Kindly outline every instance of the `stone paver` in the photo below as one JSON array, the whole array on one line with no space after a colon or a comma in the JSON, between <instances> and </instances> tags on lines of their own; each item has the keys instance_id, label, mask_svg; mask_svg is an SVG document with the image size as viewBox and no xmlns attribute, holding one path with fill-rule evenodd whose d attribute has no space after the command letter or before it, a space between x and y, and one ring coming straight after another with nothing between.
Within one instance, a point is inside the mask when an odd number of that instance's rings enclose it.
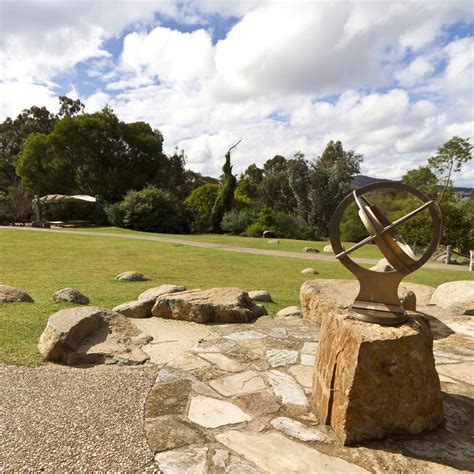
<instances>
[{"instance_id":1,"label":"stone paver","mask_svg":"<svg viewBox=\"0 0 474 474\"><path fill-rule=\"evenodd\" d=\"M307 426L300 422L286 417L279 417L272 420L271 424L274 428L302 441L317 441L326 443L332 440L325 434L319 431Z\"/></svg>"},{"instance_id":2,"label":"stone paver","mask_svg":"<svg viewBox=\"0 0 474 474\"><path fill-rule=\"evenodd\" d=\"M257 466L265 472L280 473L298 473L331 472L355 474L368 471L342 459L328 455L293 441L276 432L264 433L255 433L232 430L216 435L218 441L241 455Z\"/></svg>"},{"instance_id":3,"label":"stone paver","mask_svg":"<svg viewBox=\"0 0 474 474\"><path fill-rule=\"evenodd\" d=\"M228 339L239 341L240 340L246 340L261 339L267 337L267 335L263 333L256 331L244 331L240 332L234 333L223 337L225 337Z\"/></svg>"},{"instance_id":4,"label":"stone paver","mask_svg":"<svg viewBox=\"0 0 474 474\"><path fill-rule=\"evenodd\" d=\"M467 362L462 362L455 364L438 365L437 370L440 374L464 381L470 384L474 385L474 361L469 361Z\"/></svg>"},{"instance_id":5,"label":"stone paver","mask_svg":"<svg viewBox=\"0 0 474 474\"><path fill-rule=\"evenodd\" d=\"M244 370L245 366L239 362L224 355L220 353L201 353L199 356L216 365L221 369L230 372L238 372Z\"/></svg>"},{"instance_id":6,"label":"stone paver","mask_svg":"<svg viewBox=\"0 0 474 474\"><path fill-rule=\"evenodd\" d=\"M298 352L293 350L279 349L271 349L266 351L267 360L273 368L284 366L297 363Z\"/></svg>"},{"instance_id":7,"label":"stone paver","mask_svg":"<svg viewBox=\"0 0 474 474\"><path fill-rule=\"evenodd\" d=\"M301 364L307 366L311 366L312 368L315 364L315 355L305 354L301 354Z\"/></svg>"},{"instance_id":8,"label":"stone paver","mask_svg":"<svg viewBox=\"0 0 474 474\"><path fill-rule=\"evenodd\" d=\"M189 420L201 426L208 428L215 428L220 426L238 423L246 421L249 421L253 418L247 414L235 405L227 401L215 399L210 397L198 396L192 399L190 404L188 416Z\"/></svg>"},{"instance_id":9,"label":"stone paver","mask_svg":"<svg viewBox=\"0 0 474 474\"><path fill-rule=\"evenodd\" d=\"M266 387L262 377L260 377L256 371L247 371L241 373L214 380L210 382L211 387L223 395L227 396L236 395L252 392L264 389Z\"/></svg>"},{"instance_id":10,"label":"stone paver","mask_svg":"<svg viewBox=\"0 0 474 474\"><path fill-rule=\"evenodd\" d=\"M301 386L289 375L277 370L273 370L267 373L268 380L276 396L285 404L301 406L306 407L308 403L305 393Z\"/></svg>"},{"instance_id":11,"label":"stone paver","mask_svg":"<svg viewBox=\"0 0 474 474\"><path fill-rule=\"evenodd\" d=\"M204 474L206 471L206 459L208 448L189 448L191 449L169 451L157 454L155 458L160 469L163 474L181 474L185 472L187 474Z\"/></svg>"}]
</instances>

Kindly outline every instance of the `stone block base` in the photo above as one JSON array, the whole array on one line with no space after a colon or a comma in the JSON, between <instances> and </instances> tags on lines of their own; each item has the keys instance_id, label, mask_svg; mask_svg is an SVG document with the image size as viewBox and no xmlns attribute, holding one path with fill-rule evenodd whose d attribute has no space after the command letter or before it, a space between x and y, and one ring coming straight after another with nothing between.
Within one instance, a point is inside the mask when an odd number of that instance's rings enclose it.
<instances>
[{"instance_id":1,"label":"stone block base","mask_svg":"<svg viewBox=\"0 0 474 474\"><path fill-rule=\"evenodd\" d=\"M313 382L313 400L315 409L322 422L332 426L336 434L346 446L366 440L380 439L394 434L403 435L420 433L425 430L434 430L443 419L442 397L439 378L435 368L433 353L433 337L427 320L420 315L410 317L406 323L392 327L363 322L351 318L347 312L342 311L338 314L330 313L323 317L318 355L316 361Z\"/></svg>"}]
</instances>

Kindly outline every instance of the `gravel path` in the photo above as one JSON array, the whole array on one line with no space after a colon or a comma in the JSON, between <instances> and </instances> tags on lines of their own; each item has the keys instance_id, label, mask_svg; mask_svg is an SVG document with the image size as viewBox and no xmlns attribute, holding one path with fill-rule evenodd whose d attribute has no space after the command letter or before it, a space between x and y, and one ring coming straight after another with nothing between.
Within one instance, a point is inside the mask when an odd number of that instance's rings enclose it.
<instances>
[{"instance_id":1,"label":"gravel path","mask_svg":"<svg viewBox=\"0 0 474 474\"><path fill-rule=\"evenodd\" d=\"M152 368L101 367L82 369L48 365L37 368L10 366L0 366L0 472L38 471L55 472L95 472L99 471L126 472L141 471L154 459L145 440L143 428L143 411L146 396L155 379L157 370Z\"/></svg>"},{"instance_id":2,"label":"gravel path","mask_svg":"<svg viewBox=\"0 0 474 474\"><path fill-rule=\"evenodd\" d=\"M128 234L120 234L104 232L86 232L82 231L45 229L40 228L16 226L0 226L0 229L43 232L49 232L74 235L96 236L115 238L121 238L139 240L155 241L217 250L262 255L294 258L308 260L314 260L337 261L334 255L326 255L305 253L301 253L289 251L269 250L247 247L233 246L208 242L189 240L185 239L161 237L152 235L148 236ZM424 268L434 268L446 270L447 269L457 271L468 271L468 267L459 265L449 265L431 262L424 265ZM357 263L373 265L379 261L377 259L356 257L352 259Z\"/></svg>"}]
</instances>

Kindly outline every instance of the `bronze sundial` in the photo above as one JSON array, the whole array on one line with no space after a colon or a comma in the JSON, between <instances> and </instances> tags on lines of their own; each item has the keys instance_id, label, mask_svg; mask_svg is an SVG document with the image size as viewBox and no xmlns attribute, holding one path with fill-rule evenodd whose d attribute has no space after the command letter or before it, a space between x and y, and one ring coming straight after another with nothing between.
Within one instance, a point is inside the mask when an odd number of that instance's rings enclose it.
<instances>
[{"instance_id":1,"label":"bronze sundial","mask_svg":"<svg viewBox=\"0 0 474 474\"><path fill-rule=\"evenodd\" d=\"M407 318L406 312L398 296L398 285L405 276L421 267L430 257L436 249L439 243L441 232L441 213L437 204L419 191L405 184L397 182L376 182L360 188L347 196L338 206L332 218L330 225L330 237L333 250L340 262L356 276L360 284L359 294L349 309L355 318L369 322L388 325L395 325L404 322ZM365 195L370 191L392 189L412 194L422 202L420 206L394 222L390 222L377 206L371 204ZM423 255L418 260L408 245L396 231L395 228L425 209L429 211L433 222L433 228L431 242ZM339 233L339 226L345 210L354 201L359 209L358 213L361 220L368 232L369 236L346 250L341 243ZM359 265L350 258L349 254L370 242L374 242L394 269L393 271L379 272L367 269Z\"/></svg>"}]
</instances>

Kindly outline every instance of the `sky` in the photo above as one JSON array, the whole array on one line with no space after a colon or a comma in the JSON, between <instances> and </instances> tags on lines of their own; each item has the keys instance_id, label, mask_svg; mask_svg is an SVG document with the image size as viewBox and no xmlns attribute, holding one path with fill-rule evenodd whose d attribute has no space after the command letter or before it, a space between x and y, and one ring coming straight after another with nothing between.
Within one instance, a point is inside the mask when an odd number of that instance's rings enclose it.
<instances>
[{"instance_id":1,"label":"sky","mask_svg":"<svg viewBox=\"0 0 474 474\"><path fill-rule=\"evenodd\" d=\"M0 120L15 116L23 109L36 104L57 112L59 95L80 99L91 113L109 104L122 121L146 121L163 133L165 152L184 149L188 168L207 175L220 176L226 150L242 137L242 143L231 153L235 172L240 173L252 162L260 165L278 153L290 158L299 150L310 160L321 154L329 140L341 140L344 147L364 155L361 173L382 178L399 179L406 171L425 164L438 147L454 135L473 139L474 105L474 3L470 0L339 1L297 0L179 0L0 0ZM453 178L458 186L474 186L474 164Z\"/></svg>"}]
</instances>

